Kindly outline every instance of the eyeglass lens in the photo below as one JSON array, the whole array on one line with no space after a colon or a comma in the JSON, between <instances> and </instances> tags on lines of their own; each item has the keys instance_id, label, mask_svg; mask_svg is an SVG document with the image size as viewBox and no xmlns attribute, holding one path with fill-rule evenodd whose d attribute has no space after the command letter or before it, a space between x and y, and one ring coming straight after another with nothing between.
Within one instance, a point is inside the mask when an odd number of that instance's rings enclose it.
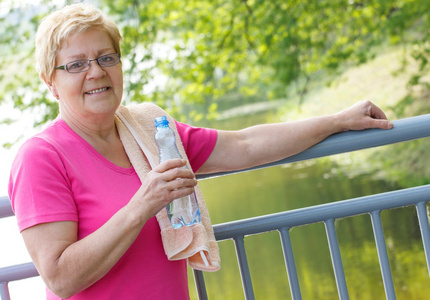
<instances>
[{"instance_id":1,"label":"eyeglass lens","mask_svg":"<svg viewBox=\"0 0 430 300\"><path fill-rule=\"evenodd\" d=\"M107 67L112 66L120 62L120 57L118 53L111 53L113 54L109 54L101 56L93 60L79 60L70 62L66 64L67 71L71 73L83 72L89 70L90 66L90 62L96 60L101 67Z\"/></svg>"}]
</instances>

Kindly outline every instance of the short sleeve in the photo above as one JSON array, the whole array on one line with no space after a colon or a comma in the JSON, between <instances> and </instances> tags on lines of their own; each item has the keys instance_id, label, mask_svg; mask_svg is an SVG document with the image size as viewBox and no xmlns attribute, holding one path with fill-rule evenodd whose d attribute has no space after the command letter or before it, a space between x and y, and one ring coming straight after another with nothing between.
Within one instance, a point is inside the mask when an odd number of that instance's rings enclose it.
<instances>
[{"instance_id":1,"label":"short sleeve","mask_svg":"<svg viewBox=\"0 0 430 300\"><path fill-rule=\"evenodd\" d=\"M17 218L18 224L20 231L35 225L42 223L61 221L78 221L77 212L66 171L63 163L57 150L51 145L41 138L34 137L29 140L21 147L16 156L12 166L8 189L9 195L13 209Z\"/></svg>"},{"instance_id":2,"label":"short sleeve","mask_svg":"<svg viewBox=\"0 0 430 300\"><path fill-rule=\"evenodd\" d=\"M214 148L217 140L217 131L214 129L198 127L194 127L187 124L175 121L176 126L183 145L186 153L190 162L193 172L197 172L197 171L206 161L208 159Z\"/></svg>"}]
</instances>

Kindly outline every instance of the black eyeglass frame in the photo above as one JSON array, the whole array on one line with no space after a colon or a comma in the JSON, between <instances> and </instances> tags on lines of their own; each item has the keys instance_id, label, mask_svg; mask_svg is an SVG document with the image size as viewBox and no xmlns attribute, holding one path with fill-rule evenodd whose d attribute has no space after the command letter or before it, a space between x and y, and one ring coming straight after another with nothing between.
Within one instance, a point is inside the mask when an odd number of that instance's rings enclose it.
<instances>
[{"instance_id":1,"label":"black eyeglass frame","mask_svg":"<svg viewBox=\"0 0 430 300\"><path fill-rule=\"evenodd\" d=\"M70 73L80 73L88 71L90 69L90 65L92 61L96 61L99 66L103 68L113 66L121 62L121 58L119 53L112 53L104 55L94 59L88 59L71 61L63 65L57 66L54 69L65 70ZM66 66L77 62L86 62L87 64L87 68L83 70L77 71L72 71ZM103 58L109 56L113 56L111 55L116 54L118 61L112 64L107 64L109 65L104 64L102 65L99 60Z\"/></svg>"}]
</instances>

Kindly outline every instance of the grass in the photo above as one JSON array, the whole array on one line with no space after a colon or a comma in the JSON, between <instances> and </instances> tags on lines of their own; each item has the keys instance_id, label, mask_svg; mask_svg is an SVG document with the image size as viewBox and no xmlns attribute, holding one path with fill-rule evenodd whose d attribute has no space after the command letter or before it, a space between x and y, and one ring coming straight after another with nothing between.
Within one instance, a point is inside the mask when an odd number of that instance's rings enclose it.
<instances>
[{"instance_id":1,"label":"grass","mask_svg":"<svg viewBox=\"0 0 430 300\"><path fill-rule=\"evenodd\" d=\"M324 114L329 114L337 112L351 105L360 100L369 99L387 112L387 117L391 119L390 113L392 112L390 108L394 106L408 94L407 84L411 75L417 68L416 64L412 61L404 68L402 64L404 57L403 51L399 49L392 49L381 54L374 59L362 65L348 69L341 74L328 85L317 83L315 88L311 89L305 97L302 105L298 107L299 100L297 95L293 96L283 110L278 111L282 120L301 119Z\"/></svg>"}]
</instances>

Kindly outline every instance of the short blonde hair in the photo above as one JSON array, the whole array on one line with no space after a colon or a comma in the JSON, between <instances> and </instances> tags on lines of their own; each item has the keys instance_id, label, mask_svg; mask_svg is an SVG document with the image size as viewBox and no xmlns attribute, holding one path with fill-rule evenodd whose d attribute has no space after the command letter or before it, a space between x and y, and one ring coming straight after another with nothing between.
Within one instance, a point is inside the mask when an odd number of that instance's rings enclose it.
<instances>
[{"instance_id":1,"label":"short blonde hair","mask_svg":"<svg viewBox=\"0 0 430 300\"><path fill-rule=\"evenodd\" d=\"M110 36L116 52L121 54L120 49L120 45L122 37L116 24L105 14L98 9L90 5L80 3L67 6L59 10L54 12L46 17L39 26L36 35L36 57L37 69L41 78L46 81L52 82L55 67L57 52L61 49L62 43L74 35L94 29L105 31Z\"/></svg>"}]
</instances>

